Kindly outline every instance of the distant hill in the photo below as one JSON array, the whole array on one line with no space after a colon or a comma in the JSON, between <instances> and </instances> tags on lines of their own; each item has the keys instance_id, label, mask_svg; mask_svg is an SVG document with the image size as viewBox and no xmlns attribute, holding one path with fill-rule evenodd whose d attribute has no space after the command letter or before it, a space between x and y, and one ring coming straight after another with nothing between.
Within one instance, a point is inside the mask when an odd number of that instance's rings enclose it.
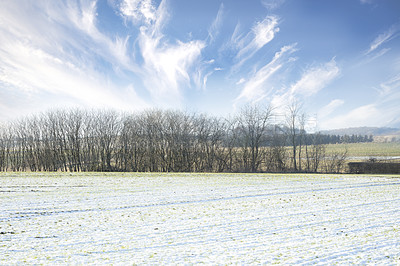
<instances>
[{"instance_id":1,"label":"distant hill","mask_svg":"<svg viewBox=\"0 0 400 266\"><path fill-rule=\"evenodd\" d=\"M337 135L343 136L344 135L370 135L377 136L396 135L400 135L400 130L399 128L377 127L356 127L352 128L337 129L331 130L325 130L321 131L322 134Z\"/></svg>"}]
</instances>

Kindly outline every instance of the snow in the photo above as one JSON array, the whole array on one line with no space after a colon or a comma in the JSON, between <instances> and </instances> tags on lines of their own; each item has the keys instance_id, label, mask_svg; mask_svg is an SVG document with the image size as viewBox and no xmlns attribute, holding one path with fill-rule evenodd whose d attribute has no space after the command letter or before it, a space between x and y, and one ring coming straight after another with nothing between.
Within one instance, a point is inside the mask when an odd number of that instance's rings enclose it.
<instances>
[{"instance_id":1,"label":"snow","mask_svg":"<svg viewBox=\"0 0 400 266\"><path fill-rule=\"evenodd\" d=\"M400 179L388 177L337 175L281 175L259 174L143 174L121 173L117 174L89 173L74 174L64 173L2 173L0 179L0 264L9 265L25 263L34 264L127 264L192 264L196 263L217 264L268 264L272 263L295 264L373 264L400 265Z\"/></svg>"}]
</instances>

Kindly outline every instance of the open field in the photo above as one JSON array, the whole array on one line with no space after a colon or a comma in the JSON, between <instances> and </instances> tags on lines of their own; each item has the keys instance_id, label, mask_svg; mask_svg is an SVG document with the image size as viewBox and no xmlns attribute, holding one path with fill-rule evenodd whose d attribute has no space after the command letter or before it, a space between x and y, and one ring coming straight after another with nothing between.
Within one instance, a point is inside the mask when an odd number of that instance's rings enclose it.
<instances>
[{"instance_id":1,"label":"open field","mask_svg":"<svg viewBox=\"0 0 400 266\"><path fill-rule=\"evenodd\" d=\"M400 179L392 176L312 175L230 174L123 174L87 173L81 174L59 173L1 173L0 181L0 265L27 264L81 264L85 263L156 264L186 264L203 262L209 264L235 263L239 264L262 263L306 264L311 263L335 264L366 263L393 265L400 264Z\"/></svg>"},{"instance_id":2,"label":"open field","mask_svg":"<svg viewBox=\"0 0 400 266\"><path fill-rule=\"evenodd\" d=\"M400 157L400 142L386 143L380 143L372 142L370 143L360 143L338 144L331 144L327 145L327 150L326 150L328 154L335 152L339 152L340 153L344 152L347 147L347 156L352 157L368 157L372 158L377 157Z\"/></svg>"}]
</instances>

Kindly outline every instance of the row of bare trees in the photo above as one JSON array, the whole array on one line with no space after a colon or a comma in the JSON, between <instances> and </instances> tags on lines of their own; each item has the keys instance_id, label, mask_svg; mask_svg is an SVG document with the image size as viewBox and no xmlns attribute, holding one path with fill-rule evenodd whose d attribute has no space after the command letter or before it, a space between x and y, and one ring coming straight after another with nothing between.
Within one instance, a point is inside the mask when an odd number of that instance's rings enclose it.
<instances>
[{"instance_id":1,"label":"row of bare trees","mask_svg":"<svg viewBox=\"0 0 400 266\"><path fill-rule=\"evenodd\" d=\"M247 106L230 119L226 119L200 114L168 110L148 110L134 114L126 114L108 110L54 110L20 119L0 126L0 171L118 171L161 172L275 172L294 171L315 172L319 171L338 172L344 170L338 161L345 158L333 158L326 155L325 146L319 143L318 134L306 134L304 127L305 117L299 115L298 110L290 109L285 125L272 124L271 119L274 115L271 108Z\"/></svg>"}]
</instances>

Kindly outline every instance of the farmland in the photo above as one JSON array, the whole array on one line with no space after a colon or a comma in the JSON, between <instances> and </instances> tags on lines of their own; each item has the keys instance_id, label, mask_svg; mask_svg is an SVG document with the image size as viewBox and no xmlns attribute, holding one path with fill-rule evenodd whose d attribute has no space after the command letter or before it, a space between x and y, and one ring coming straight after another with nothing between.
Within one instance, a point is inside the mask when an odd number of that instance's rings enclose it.
<instances>
[{"instance_id":1,"label":"farmland","mask_svg":"<svg viewBox=\"0 0 400 266\"><path fill-rule=\"evenodd\" d=\"M352 157L367 157L371 158L378 157L400 157L400 142L383 143L373 142L371 143L361 143L339 144L331 144L327 145L327 154L335 153L343 153L347 148L347 156Z\"/></svg>"},{"instance_id":2,"label":"farmland","mask_svg":"<svg viewBox=\"0 0 400 266\"><path fill-rule=\"evenodd\" d=\"M394 265L400 263L400 180L395 176L310 175L234 174L194 174L78 173L1 173L0 181L0 264L5 265L26 263L35 264L132 263L136 264L203 263L213 264L234 263L240 264L265 263L299 264L303 263L356 264L374 263Z\"/></svg>"}]
</instances>

